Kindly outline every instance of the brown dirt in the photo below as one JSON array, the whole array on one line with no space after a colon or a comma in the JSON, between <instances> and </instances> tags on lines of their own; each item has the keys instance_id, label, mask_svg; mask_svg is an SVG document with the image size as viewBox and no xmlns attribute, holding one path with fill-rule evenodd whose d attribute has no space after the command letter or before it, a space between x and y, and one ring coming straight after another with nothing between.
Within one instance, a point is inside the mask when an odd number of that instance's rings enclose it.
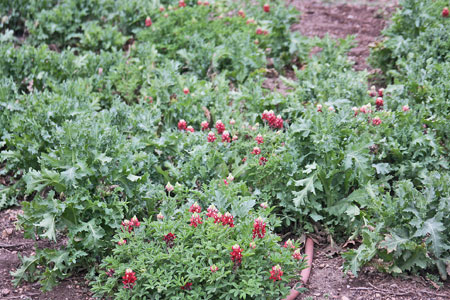
<instances>
[{"instance_id":1,"label":"brown dirt","mask_svg":"<svg viewBox=\"0 0 450 300\"><path fill-rule=\"evenodd\" d=\"M336 254L333 256L329 255L328 248L319 248L315 250L312 269L309 281L306 287L308 291L300 295L295 299L314 300L324 299L355 300L428 300L443 300L450 299L450 284L445 285L437 290L432 286L437 284L428 281L422 277L414 276L394 277L388 274L381 273L370 267L364 268L356 279L352 274L346 275L342 272L343 258Z\"/></svg>"},{"instance_id":2,"label":"brown dirt","mask_svg":"<svg viewBox=\"0 0 450 300\"><path fill-rule=\"evenodd\" d=\"M40 240L36 241L23 238L23 231L16 227L17 217L22 211L18 208L12 208L0 212L0 276L2 279L0 282L0 299L8 300L9 299L21 299L44 300L52 299L57 300L72 300L91 299L89 289L84 279L82 274L76 274L64 281L50 292L46 293L41 292L39 283L32 283L24 282L18 287L13 287L12 280L11 271L15 271L20 265L20 261L17 255L19 253L24 256L29 256L36 250L35 245L45 246L50 246L47 241Z\"/></svg>"},{"instance_id":3,"label":"brown dirt","mask_svg":"<svg viewBox=\"0 0 450 300\"><path fill-rule=\"evenodd\" d=\"M355 62L354 69L359 70L370 69L366 61L370 51L369 45L378 39L381 34L381 30L385 28L390 17L397 7L397 1L393 0L378 0L364 1L364 0L340 2L336 1L327 2L318 0L309 1L305 0L288 0L287 2L297 8L301 13L300 22L292 26L292 31L298 31L303 35L312 37L316 36L323 37L327 34L335 38L344 38L350 35L356 35L357 46L350 51L349 56Z\"/></svg>"}]
</instances>

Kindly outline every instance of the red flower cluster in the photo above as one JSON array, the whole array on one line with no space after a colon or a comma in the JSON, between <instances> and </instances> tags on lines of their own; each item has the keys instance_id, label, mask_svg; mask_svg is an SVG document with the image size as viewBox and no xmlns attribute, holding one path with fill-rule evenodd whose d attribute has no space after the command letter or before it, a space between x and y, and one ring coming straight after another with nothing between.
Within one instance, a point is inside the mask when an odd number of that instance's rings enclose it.
<instances>
[{"instance_id":1,"label":"red flower cluster","mask_svg":"<svg viewBox=\"0 0 450 300\"><path fill-rule=\"evenodd\" d=\"M222 134L225 130L225 126L221 120L218 120L215 125L215 127L217 130L218 134Z\"/></svg>"},{"instance_id":2,"label":"red flower cluster","mask_svg":"<svg viewBox=\"0 0 450 300\"><path fill-rule=\"evenodd\" d=\"M191 282L187 282L184 286L181 286L181 289L184 290L191 290L192 288L192 284Z\"/></svg>"},{"instance_id":3,"label":"red flower cluster","mask_svg":"<svg viewBox=\"0 0 450 300\"><path fill-rule=\"evenodd\" d=\"M207 140L209 142L214 142L216 139L215 133L211 131L211 132L208 133Z\"/></svg>"},{"instance_id":4,"label":"red flower cluster","mask_svg":"<svg viewBox=\"0 0 450 300\"><path fill-rule=\"evenodd\" d=\"M230 143L231 141L231 137L228 131L224 131L222 135L222 141L223 143L227 142Z\"/></svg>"},{"instance_id":5,"label":"red flower cluster","mask_svg":"<svg viewBox=\"0 0 450 300\"><path fill-rule=\"evenodd\" d=\"M376 117L372 119L372 124L376 126L381 124L382 123L381 119L377 116Z\"/></svg>"},{"instance_id":6,"label":"red flower cluster","mask_svg":"<svg viewBox=\"0 0 450 300\"><path fill-rule=\"evenodd\" d=\"M267 121L270 127L277 129L282 129L283 127L283 120L280 115L276 116L275 115L273 111L272 110L270 111L264 111L262 115L262 119Z\"/></svg>"},{"instance_id":7,"label":"red flower cluster","mask_svg":"<svg viewBox=\"0 0 450 300\"><path fill-rule=\"evenodd\" d=\"M218 267L216 265L212 265L211 267L210 265L210 269L212 273L214 273L218 271Z\"/></svg>"},{"instance_id":8,"label":"red flower cluster","mask_svg":"<svg viewBox=\"0 0 450 300\"><path fill-rule=\"evenodd\" d=\"M292 240L288 239L283 246L284 248L288 248L295 249L295 245L293 244Z\"/></svg>"},{"instance_id":9,"label":"red flower cluster","mask_svg":"<svg viewBox=\"0 0 450 300\"><path fill-rule=\"evenodd\" d=\"M283 275L283 271L282 271L280 266L278 265L274 266L273 266L271 271L270 272L271 275L269 279L273 279L274 282L278 280L281 280L281 276Z\"/></svg>"},{"instance_id":10,"label":"red flower cluster","mask_svg":"<svg viewBox=\"0 0 450 300\"><path fill-rule=\"evenodd\" d=\"M193 132L195 131L193 127L192 126L188 126L186 130L186 131L194 133Z\"/></svg>"},{"instance_id":11,"label":"red flower cluster","mask_svg":"<svg viewBox=\"0 0 450 300\"><path fill-rule=\"evenodd\" d=\"M145 25L146 27L150 27L152 25L152 21L150 17L147 17L145 21Z\"/></svg>"},{"instance_id":12,"label":"red flower cluster","mask_svg":"<svg viewBox=\"0 0 450 300\"><path fill-rule=\"evenodd\" d=\"M383 99L381 98L383 97L378 97L376 100L375 105L376 103L376 109L377 111L382 110L384 103Z\"/></svg>"},{"instance_id":13,"label":"red flower cluster","mask_svg":"<svg viewBox=\"0 0 450 300\"><path fill-rule=\"evenodd\" d=\"M409 106L408 105L404 105L402 108L403 112L406 112L410 110Z\"/></svg>"},{"instance_id":14,"label":"red flower cluster","mask_svg":"<svg viewBox=\"0 0 450 300\"><path fill-rule=\"evenodd\" d=\"M168 248L172 248L174 245L174 243L173 242L176 237L173 233L169 232L168 234L163 237L163 239L166 243L166 245Z\"/></svg>"},{"instance_id":15,"label":"red flower cluster","mask_svg":"<svg viewBox=\"0 0 450 300\"><path fill-rule=\"evenodd\" d=\"M204 122L201 122L202 131L207 130L209 126L209 123L206 121L202 121Z\"/></svg>"},{"instance_id":16,"label":"red flower cluster","mask_svg":"<svg viewBox=\"0 0 450 300\"><path fill-rule=\"evenodd\" d=\"M197 202L196 202L193 204L192 205L189 210L189 212L194 213L200 213L201 211L201 207L199 206Z\"/></svg>"},{"instance_id":17,"label":"red flower cluster","mask_svg":"<svg viewBox=\"0 0 450 300\"><path fill-rule=\"evenodd\" d=\"M186 86L183 90L183 93L186 95L190 93L190 91Z\"/></svg>"},{"instance_id":18,"label":"red flower cluster","mask_svg":"<svg viewBox=\"0 0 450 300\"><path fill-rule=\"evenodd\" d=\"M226 212L222 217L221 222L222 220L222 225L224 226L229 225L231 228L234 227L234 217L228 212Z\"/></svg>"},{"instance_id":19,"label":"red flower cluster","mask_svg":"<svg viewBox=\"0 0 450 300\"><path fill-rule=\"evenodd\" d=\"M266 158L262 156L261 158L260 156L259 163L261 165L265 165L266 161L267 163L267 158Z\"/></svg>"},{"instance_id":20,"label":"red flower cluster","mask_svg":"<svg viewBox=\"0 0 450 300\"><path fill-rule=\"evenodd\" d=\"M186 2L185 4L184 0L179 0L179 2L178 6L181 7L186 7Z\"/></svg>"},{"instance_id":21,"label":"red flower cluster","mask_svg":"<svg viewBox=\"0 0 450 300\"><path fill-rule=\"evenodd\" d=\"M243 251L238 244L236 244L232 246L232 252L230 252L231 260L236 264L234 265L238 266L241 264L242 260L242 254L241 254Z\"/></svg>"},{"instance_id":22,"label":"red flower cluster","mask_svg":"<svg viewBox=\"0 0 450 300\"><path fill-rule=\"evenodd\" d=\"M259 144L257 145L264 143L264 139L262 135L260 134L258 134L255 139L255 141Z\"/></svg>"},{"instance_id":23,"label":"red flower cluster","mask_svg":"<svg viewBox=\"0 0 450 300\"><path fill-rule=\"evenodd\" d=\"M178 129L181 130L186 130L187 128L187 122L183 119L181 119L178 123Z\"/></svg>"},{"instance_id":24,"label":"red flower cluster","mask_svg":"<svg viewBox=\"0 0 450 300\"><path fill-rule=\"evenodd\" d=\"M127 226L128 228L128 232L131 232L133 229L133 227L138 227L140 226L140 222L138 220L136 216L135 216L130 220L126 220L122 221L122 226L126 228Z\"/></svg>"},{"instance_id":25,"label":"red flower cluster","mask_svg":"<svg viewBox=\"0 0 450 300\"><path fill-rule=\"evenodd\" d=\"M199 225L197 224L202 224L201 216L197 213L193 213L192 217L191 215L190 223L191 221L190 226L194 226L195 228Z\"/></svg>"},{"instance_id":26,"label":"red flower cluster","mask_svg":"<svg viewBox=\"0 0 450 300\"><path fill-rule=\"evenodd\" d=\"M125 239L121 239L123 240L119 240L118 243L119 246L125 245L127 243Z\"/></svg>"},{"instance_id":27,"label":"red flower cluster","mask_svg":"<svg viewBox=\"0 0 450 300\"><path fill-rule=\"evenodd\" d=\"M264 238L266 231L266 224L262 218L260 217L259 217L255 219L253 226L253 240L257 237L262 239L263 238Z\"/></svg>"},{"instance_id":28,"label":"red flower cluster","mask_svg":"<svg viewBox=\"0 0 450 300\"><path fill-rule=\"evenodd\" d=\"M442 11L442 17L446 17L445 18L449 16L449 11L448 7L444 7Z\"/></svg>"},{"instance_id":29,"label":"red flower cluster","mask_svg":"<svg viewBox=\"0 0 450 300\"><path fill-rule=\"evenodd\" d=\"M264 4L263 8L264 12L269 13L270 12L270 8L269 4L265 3L267 4Z\"/></svg>"},{"instance_id":30,"label":"red flower cluster","mask_svg":"<svg viewBox=\"0 0 450 300\"><path fill-rule=\"evenodd\" d=\"M122 282L124 286L124 288L129 289L133 288L137 279L134 272L130 269L126 269L125 274L122 278L123 279Z\"/></svg>"},{"instance_id":31,"label":"red flower cluster","mask_svg":"<svg viewBox=\"0 0 450 300\"><path fill-rule=\"evenodd\" d=\"M217 216L218 210L214 205L210 205L207 209L207 211L206 215L208 218Z\"/></svg>"},{"instance_id":32,"label":"red flower cluster","mask_svg":"<svg viewBox=\"0 0 450 300\"><path fill-rule=\"evenodd\" d=\"M107 272L106 270L106 274L108 277L112 277L115 273L115 270L111 268L111 270L110 268Z\"/></svg>"},{"instance_id":33,"label":"red flower cluster","mask_svg":"<svg viewBox=\"0 0 450 300\"><path fill-rule=\"evenodd\" d=\"M254 147L251 153L251 154L258 155L262 152L261 151L259 147Z\"/></svg>"},{"instance_id":34,"label":"red flower cluster","mask_svg":"<svg viewBox=\"0 0 450 300\"><path fill-rule=\"evenodd\" d=\"M243 10L239 10L238 13L239 16L243 18L245 18L245 16L246 16L244 11Z\"/></svg>"},{"instance_id":35,"label":"red flower cluster","mask_svg":"<svg viewBox=\"0 0 450 300\"><path fill-rule=\"evenodd\" d=\"M298 249L294 251L293 256L292 254L293 259L297 260L301 260L302 258L302 256L300 252L300 249Z\"/></svg>"}]
</instances>

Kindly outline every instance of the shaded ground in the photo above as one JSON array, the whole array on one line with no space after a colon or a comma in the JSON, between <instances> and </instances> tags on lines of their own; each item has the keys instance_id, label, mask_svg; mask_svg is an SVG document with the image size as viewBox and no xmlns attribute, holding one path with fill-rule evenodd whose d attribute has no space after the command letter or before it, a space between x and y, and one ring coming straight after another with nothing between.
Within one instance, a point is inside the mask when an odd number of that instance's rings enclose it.
<instances>
[{"instance_id":1,"label":"shaded ground","mask_svg":"<svg viewBox=\"0 0 450 300\"><path fill-rule=\"evenodd\" d=\"M0 299L6 300L13 299L22 299L45 300L49 299L60 300L79 300L90 299L89 294L89 290L82 275L77 274L64 281L57 287L49 293L43 293L39 290L40 286L38 283L29 283L25 282L15 289L12 283L12 277L9 271L14 271L20 266L20 261L17 255L19 253L24 256L28 256L34 252L36 243L41 246L48 244L46 241L38 241L28 240L23 238L23 232L16 227L17 215L22 211L18 208L12 208L0 212L0 279Z\"/></svg>"}]
</instances>

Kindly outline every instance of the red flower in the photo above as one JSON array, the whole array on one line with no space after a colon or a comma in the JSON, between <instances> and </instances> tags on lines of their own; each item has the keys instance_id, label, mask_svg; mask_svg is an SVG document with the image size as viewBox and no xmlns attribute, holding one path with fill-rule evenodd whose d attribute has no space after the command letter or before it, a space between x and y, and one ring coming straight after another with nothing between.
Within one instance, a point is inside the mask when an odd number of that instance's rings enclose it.
<instances>
[{"instance_id":1,"label":"red flower","mask_svg":"<svg viewBox=\"0 0 450 300\"><path fill-rule=\"evenodd\" d=\"M115 270L113 269L108 269L110 270L106 271L107 276L110 277L111 277L115 274Z\"/></svg>"},{"instance_id":2,"label":"red flower","mask_svg":"<svg viewBox=\"0 0 450 300\"><path fill-rule=\"evenodd\" d=\"M278 265L274 266L273 266L271 271L270 272L271 275L269 279L273 279L274 282L278 280L281 280L281 276L283 275L283 271L282 271L280 266Z\"/></svg>"},{"instance_id":3,"label":"red flower","mask_svg":"<svg viewBox=\"0 0 450 300\"><path fill-rule=\"evenodd\" d=\"M201 207L199 206L197 202L196 202L193 204L192 205L189 210L189 212L194 213L200 213L201 211Z\"/></svg>"},{"instance_id":4,"label":"red flower","mask_svg":"<svg viewBox=\"0 0 450 300\"><path fill-rule=\"evenodd\" d=\"M227 187L229 183L228 183L226 179L224 179L224 183Z\"/></svg>"},{"instance_id":5,"label":"red flower","mask_svg":"<svg viewBox=\"0 0 450 300\"><path fill-rule=\"evenodd\" d=\"M211 132L208 133L207 140L209 142L214 142L216 139L215 133L211 131Z\"/></svg>"},{"instance_id":6,"label":"red flower","mask_svg":"<svg viewBox=\"0 0 450 300\"><path fill-rule=\"evenodd\" d=\"M288 248L295 249L295 245L293 244L292 240L288 239L283 246L284 248Z\"/></svg>"},{"instance_id":7,"label":"red flower","mask_svg":"<svg viewBox=\"0 0 450 300\"><path fill-rule=\"evenodd\" d=\"M247 159L245 156L242 160L243 163L245 163Z\"/></svg>"},{"instance_id":8,"label":"red flower","mask_svg":"<svg viewBox=\"0 0 450 300\"><path fill-rule=\"evenodd\" d=\"M210 205L207 209L207 211L206 215L209 219L209 217L214 217L216 214L217 216L218 210L214 205Z\"/></svg>"},{"instance_id":9,"label":"red flower","mask_svg":"<svg viewBox=\"0 0 450 300\"><path fill-rule=\"evenodd\" d=\"M221 219L223 227L224 226L229 225L230 227L234 227L234 217L228 212L226 212L222 217Z\"/></svg>"},{"instance_id":10,"label":"red flower","mask_svg":"<svg viewBox=\"0 0 450 300\"><path fill-rule=\"evenodd\" d=\"M159 9L160 12L162 12L166 9L162 6L160 6Z\"/></svg>"},{"instance_id":11,"label":"red flower","mask_svg":"<svg viewBox=\"0 0 450 300\"><path fill-rule=\"evenodd\" d=\"M264 12L269 13L270 12L270 8L269 4L264 4L263 8Z\"/></svg>"},{"instance_id":12,"label":"red flower","mask_svg":"<svg viewBox=\"0 0 450 300\"><path fill-rule=\"evenodd\" d=\"M266 158L262 156L261 158L260 156L259 163L261 165L266 165L264 164L268 161L267 158Z\"/></svg>"},{"instance_id":13,"label":"red flower","mask_svg":"<svg viewBox=\"0 0 450 300\"><path fill-rule=\"evenodd\" d=\"M449 11L448 7L444 7L442 11L442 17L446 17L445 18L449 16Z\"/></svg>"},{"instance_id":14,"label":"red flower","mask_svg":"<svg viewBox=\"0 0 450 300\"><path fill-rule=\"evenodd\" d=\"M221 120L218 120L215 125L215 127L217 130L218 134L222 134L225 130L225 126L222 122Z\"/></svg>"},{"instance_id":15,"label":"red flower","mask_svg":"<svg viewBox=\"0 0 450 300\"><path fill-rule=\"evenodd\" d=\"M257 28L256 30L256 34L258 35L262 35L263 34L263 30L261 28Z\"/></svg>"},{"instance_id":16,"label":"red flower","mask_svg":"<svg viewBox=\"0 0 450 300\"><path fill-rule=\"evenodd\" d=\"M125 274L122 278L123 279L122 282L124 284L124 288L129 288L129 289L133 288L137 279L134 272L130 269L126 269Z\"/></svg>"},{"instance_id":17,"label":"red flower","mask_svg":"<svg viewBox=\"0 0 450 300\"><path fill-rule=\"evenodd\" d=\"M187 95L188 94L191 92L189 90L186 86L183 90L183 93Z\"/></svg>"},{"instance_id":18,"label":"red flower","mask_svg":"<svg viewBox=\"0 0 450 300\"><path fill-rule=\"evenodd\" d=\"M231 259L235 264L235 266L239 266L241 264L242 260L242 254L241 254L243 251L238 244L234 244L236 245L232 246L232 252L230 252Z\"/></svg>"},{"instance_id":19,"label":"red flower","mask_svg":"<svg viewBox=\"0 0 450 300\"><path fill-rule=\"evenodd\" d=\"M258 155L262 152L261 151L259 147L254 147L251 153L251 154Z\"/></svg>"},{"instance_id":20,"label":"red flower","mask_svg":"<svg viewBox=\"0 0 450 300\"><path fill-rule=\"evenodd\" d=\"M118 243L119 246L124 245L127 243L125 239L121 239L123 240L119 240Z\"/></svg>"},{"instance_id":21,"label":"red flower","mask_svg":"<svg viewBox=\"0 0 450 300\"><path fill-rule=\"evenodd\" d=\"M402 108L403 112L406 112L410 110L409 106L408 105L404 105Z\"/></svg>"},{"instance_id":22,"label":"red flower","mask_svg":"<svg viewBox=\"0 0 450 300\"><path fill-rule=\"evenodd\" d=\"M187 128L187 124L185 120L183 119L181 119L178 123L178 129L181 130L186 130Z\"/></svg>"},{"instance_id":23,"label":"red flower","mask_svg":"<svg viewBox=\"0 0 450 300\"><path fill-rule=\"evenodd\" d=\"M227 142L229 143L231 142L231 138L229 133L228 131L224 131L222 135L222 141L223 143Z\"/></svg>"},{"instance_id":24,"label":"red flower","mask_svg":"<svg viewBox=\"0 0 450 300\"><path fill-rule=\"evenodd\" d=\"M163 237L163 239L166 243L166 245L168 248L172 248L174 245L174 243L173 242L176 237L173 233L169 232L168 234Z\"/></svg>"},{"instance_id":25,"label":"red flower","mask_svg":"<svg viewBox=\"0 0 450 300\"><path fill-rule=\"evenodd\" d=\"M284 122L280 115L276 116L275 115L273 111L272 110L270 111L264 111L262 115L262 119L267 121L270 127L277 129L282 129L283 127L283 122Z\"/></svg>"},{"instance_id":26,"label":"red flower","mask_svg":"<svg viewBox=\"0 0 450 300\"><path fill-rule=\"evenodd\" d=\"M300 252L300 249L298 249L294 251L293 256L292 254L293 259L297 260L301 260L302 258L302 256Z\"/></svg>"},{"instance_id":27,"label":"red flower","mask_svg":"<svg viewBox=\"0 0 450 300\"><path fill-rule=\"evenodd\" d=\"M206 121L204 121L201 123L202 131L203 131L208 129L209 125L210 124Z\"/></svg>"},{"instance_id":28,"label":"red flower","mask_svg":"<svg viewBox=\"0 0 450 300\"><path fill-rule=\"evenodd\" d=\"M322 112L322 110L323 106L321 104L317 104L316 108L317 106L317 112Z\"/></svg>"},{"instance_id":29,"label":"red flower","mask_svg":"<svg viewBox=\"0 0 450 300\"><path fill-rule=\"evenodd\" d=\"M253 241L256 237L260 238L264 238L266 231L266 224L262 218L260 217L256 218L253 225Z\"/></svg>"},{"instance_id":30,"label":"red flower","mask_svg":"<svg viewBox=\"0 0 450 300\"><path fill-rule=\"evenodd\" d=\"M245 18L245 16L246 16L244 11L243 10L239 10L238 13L239 16L243 18Z\"/></svg>"},{"instance_id":31,"label":"red flower","mask_svg":"<svg viewBox=\"0 0 450 300\"><path fill-rule=\"evenodd\" d=\"M192 287L192 283L191 282L187 282L184 286L181 286L181 289L184 290L190 290L192 289L191 285Z\"/></svg>"},{"instance_id":32,"label":"red flower","mask_svg":"<svg viewBox=\"0 0 450 300\"><path fill-rule=\"evenodd\" d=\"M215 213L217 214L212 214L213 219L214 217L214 222L215 224L218 223L222 222L222 219L223 215L219 212Z\"/></svg>"},{"instance_id":33,"label":"red flower","mask_svg":"<svg viewBox=\"0 0 450 300\"><path fill-rule=\"evenodd\" d=\"M372 119L372 124L376 126L381 124L382 123L381 119L377 116L376 117Z\"/></svg>"},{"instance_id":34,"label":"red flower","mask_svg":"<svg viewBox=\"0 0 450 300\"><path fill-rule=\"evenodd\" d=\"M254 242L250 242L249 245L250 248L255 249L256 248L256 244Z\"/></svg>"},{"instance_id":35,"label":"red flower","mask_svg":"<svg viewBox=\"0 0 450 300\"><path fill-rule=\"evenodd\" d=\"M169 193L174 190L174 188L170 183L169 181L166 186L165 187L165 188Z\"/></svg>"},{"instance_id":36,"label":"red flower","mask_svg":"<svg viewBox=\"0 0 450 300\"><path fill-rule=\"evenodd\" d=\"M357 115L359 111L360 110L356 107L352 107L352 111L354 112L354 116L358 116Z\"/></svg>"},{"instance_id":37,"label":"red flower","mask_svg":"<svg viewBox=\"0 0 450 300\"><path fill-rule=\"evenodd\" d=\"M261 208L266 209L268 208L268 206L267 202L263 202L265 203L261 203L260 206Z\"/></svg>"},{"instance_id":38,"label":"red flower","mask_svg":"<svg viewBox=\"0 0 450 300\"><path fill-rule=\"evenodd\" d=\"M192 132L195 132L194 128L192 126L188 126L186 130L186 131L194 133Z\"/></svg>"},{"instance_id":39,"label":"red flower","mask_svg":"<svg viewBox=\"0 0 450 300\"><path fill-rule=\"evenodd\" d=\"M255 139L255 141L259 144L257 145L264 143L264 139L262 135L260 134L258 134Z\"/></svg>"},{"instance_id":40,"label":"red flower","mask_svg":"<svg viewBox=\"0 0 450 300\"><path fill-rule=\"evenodd\" d=\"M211 267L210 265L210 269L212 273L214 273L218 271L218 267L216 265L212 265Z\"/></svg>"},{"instance_id":41,"label":"red flower","mask_svg":"<svg viewBox=\"0 0 450 300\"><path fill-rule=\"evenodd\" d=\"M381 87L378 91L378 95L379 97L383 97L384 91L383 87L382 89Z\"/></svg>"},{"instance_id":42,"label":"red flower","mask_svg":"<svg viewBox=\"0 0 450 300\"><path fill-rule=\"evenodd\" d=\"M383 99L380 97L379 96L376 100L376 104L378 110L379 107L382 107L384 103Z\"/></svg>"},{"instance_id":43,"label":"red flower","mask_svg":"<svg viewBox=\"0 0 450 300\"><path fill-rule=\"evenodd\" d=\"M145 25L146 27L150 27L152 25L152 21L150 17L147 17L145 21Z\"/></svg>"},{"instance_id":44,"label":"red flower","mask_svg":"<svg viewBox=\"0 0 450 300\"><path fill-rule=\"evenodd\" d=\"M184 0L179 0L179 2L178 6L181 7L186 7L186 2L185 4Z\"/></svg>"},{"instance_id":45,"label":"red flower","mask_svg":"<svg viewBox=\"0 0 450 300\"><path fill-rule=\"evenodd\" d=\"M162 213L158 213L160 214L156 214L158 215L156 216L158 220L163 220L164 219L164 215Z\"/></svg>"},{"instance_id":46,"label":"red flower","mask_svg":"<svg viewBox=\"0 0 450 300\"><path fill-rule=\"evenodd\" d=\"M199 225L197 224L202 224L201 216L196 213L193 213L190 220L190 226L194 226L195 228Z\"/></svg>"},{"instance_id":47,"label":"red flower","mask_svg":"<svg viewBox=\"0 0 450 300\"><path fill-rule=\"evenodd\" d=\"M130 224L135 227L139 227L140 225L140 223L137 217L135 215L132 219L131 217Z\"/></svg>"}]
</instances>

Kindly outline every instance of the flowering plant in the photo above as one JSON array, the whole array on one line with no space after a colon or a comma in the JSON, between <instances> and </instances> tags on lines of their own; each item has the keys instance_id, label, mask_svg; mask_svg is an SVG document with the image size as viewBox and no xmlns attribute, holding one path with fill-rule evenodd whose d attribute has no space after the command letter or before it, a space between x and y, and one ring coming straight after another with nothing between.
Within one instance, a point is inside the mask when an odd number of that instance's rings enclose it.
<instances>
[{"instance_id":1,"label":"flowering plant","mask_svg":"<svg viewBox=\"0 0 450 300\"><path fill-rule=\"evenodd\" d=\"M205 211L200 212L200 206L195 203L189 208L175 209L172 214L167 214L163 220L155 218L142 221L141 230L134 232L118 231L117 240L127 239L127 243L115 248L112 255L104 259L101 267L102 271L93 285L93 290L97 296L111 296L115 299L131 299L140 299L144 296L153 299L171 299L189 297L193 299L214 299L219 295L228 299L279 299L285 297L290 291L289 282L300 279L298 272L306 266L298 251L282 247L281 239L272 232L273 227L281 223L270 213L270 209L258 208L235 220L230 212L222 212L212 205ZM197 226L189 226L193 218L197 220L203 218L203 223L195 222ZM256 228L258 238L253 240ZM192 206L196 212L192 213ZM233 222L234 227L228 225Z\"/></svg>"}]
</instances>

